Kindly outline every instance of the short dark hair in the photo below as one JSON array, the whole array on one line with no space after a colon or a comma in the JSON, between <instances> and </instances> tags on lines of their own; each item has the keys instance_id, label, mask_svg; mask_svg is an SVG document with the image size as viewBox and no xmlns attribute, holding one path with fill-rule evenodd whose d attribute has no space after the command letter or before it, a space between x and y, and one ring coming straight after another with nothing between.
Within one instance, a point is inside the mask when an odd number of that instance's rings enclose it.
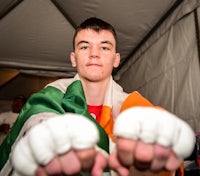
<instances>
[{"instance_id":1,"label":"short dark hair","mask_svg":"<svg viewBox=\"0 0 200 176\"><path fill-rule=\"evenodd\" d=\"M117 49L117 45L118 45L116 32L113 26L105 21L104 21L100 19L95 17L90 17L92 18L89 18L84 21L80 24L81 25L77 27L73 38L73 49L75 49L75 39L79 31L86 29L91 29L97 32L101 31L102 30L106 30L110 31L113 35L115 39L116 43L116 51Z\"/></svg>"}]
</instances>

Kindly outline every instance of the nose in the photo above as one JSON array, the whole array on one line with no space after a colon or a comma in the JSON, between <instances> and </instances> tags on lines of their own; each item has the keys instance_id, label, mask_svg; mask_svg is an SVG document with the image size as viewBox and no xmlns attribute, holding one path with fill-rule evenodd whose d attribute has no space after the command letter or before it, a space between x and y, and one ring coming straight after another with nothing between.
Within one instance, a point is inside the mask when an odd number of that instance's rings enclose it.
<instances>
[{"instance_id":1,"label":"nose","mask_svg":"<svg viewBox=\"0 0 200 176\"><path fill-rule=\"evenodd\" d=\"M98 48L93 46L92 48L91 46L90 53L90 58L99 58L99 52Z\"/></svg>"}]
</instances>

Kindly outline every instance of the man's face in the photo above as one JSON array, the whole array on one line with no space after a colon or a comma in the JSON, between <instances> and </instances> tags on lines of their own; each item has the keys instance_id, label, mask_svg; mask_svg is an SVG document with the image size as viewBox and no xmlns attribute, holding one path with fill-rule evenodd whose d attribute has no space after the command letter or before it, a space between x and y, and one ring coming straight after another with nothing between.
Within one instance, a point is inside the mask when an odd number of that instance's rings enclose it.
<instances>
[{"instance_id":1,"label":"man's face","mask_svg":"<svg viewBox=\"0 0 200 176\"><path fill-rule=\"evenodd\" d=\"M98 32L93 31L95 30L88 29L84 29L86 30L81 30L77 35L75 39L75 51L71 53L71 58L72 66L77 68L77 72L78 72L80 77L87 80L94 81L99 81L110 77L113 67L118 67L120 60L120 54L116 52L116 43L114 37L110 31L102 30Z\"/></svg>"}]
</instances>

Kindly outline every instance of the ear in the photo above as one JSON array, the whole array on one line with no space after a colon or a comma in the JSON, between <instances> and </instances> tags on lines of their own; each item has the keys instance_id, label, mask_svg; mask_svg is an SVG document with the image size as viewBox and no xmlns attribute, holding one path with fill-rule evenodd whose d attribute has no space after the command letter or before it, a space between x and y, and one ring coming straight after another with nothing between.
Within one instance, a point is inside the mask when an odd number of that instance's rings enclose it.
<instances>
[{"instance_id":1,"label":"ear","mask_svg":"<svg viewBox=\"0 0 200 176\"><path fill-rule=\"evenodd\" d=\"M116 53L116 55L113 65L114 68L117 68L119 66L120 62L120 53Z\"/></svg>"},{"instance_id":2,"label":"ear","mask_svg":"<svg viewBox=\"0 0 200 176\"><path fill-rule=\"evenodd\" d=\"M76 67L76 63L75 54L74 52L71 52L70 57L71 62L72 66L72 67Z\"/></svg>"}]
</instances>

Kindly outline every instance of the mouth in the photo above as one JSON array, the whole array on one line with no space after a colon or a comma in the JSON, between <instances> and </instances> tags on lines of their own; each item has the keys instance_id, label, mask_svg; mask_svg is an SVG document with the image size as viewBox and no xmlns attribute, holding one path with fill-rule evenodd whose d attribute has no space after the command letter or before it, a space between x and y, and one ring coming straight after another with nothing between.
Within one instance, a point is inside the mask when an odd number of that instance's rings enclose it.
<instances>
[{"instance_id":1,"label":"mouth","mask_svg":"<svg viewBox=\"0 0 200 176\"><path fill-rule=\"evenodd\" d=\"M89 64L86 65L88 66L101 67L101 65L96 63L91 63Z\"/></svg>"}]
</instances>

